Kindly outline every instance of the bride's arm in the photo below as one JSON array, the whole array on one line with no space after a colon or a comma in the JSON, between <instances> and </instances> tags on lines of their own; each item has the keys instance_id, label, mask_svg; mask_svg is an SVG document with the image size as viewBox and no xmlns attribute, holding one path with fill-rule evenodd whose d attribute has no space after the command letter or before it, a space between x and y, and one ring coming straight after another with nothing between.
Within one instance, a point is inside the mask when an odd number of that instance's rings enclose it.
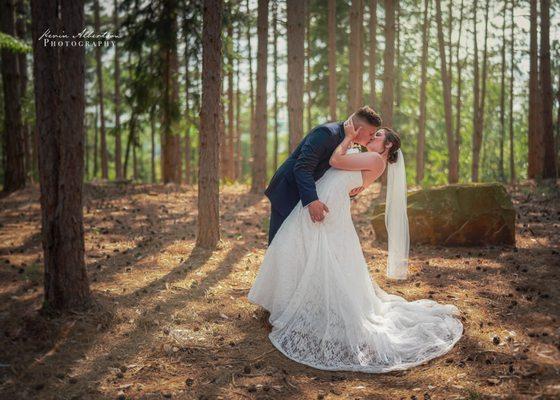
<instances>
[{"instance_id":1,"label":"bride's arm","mask_svg":"<svg viewBox=\"0 0 560 400\"><path fill-rule=\"evenodd\" d=\"M346 153L349 143L346 138L342 142L332 154L329 162L332 167L345 170L356 170L383 171L385 164L382 156L376 152L368 152L348 154Z\"/></svg>"}]
</instances>

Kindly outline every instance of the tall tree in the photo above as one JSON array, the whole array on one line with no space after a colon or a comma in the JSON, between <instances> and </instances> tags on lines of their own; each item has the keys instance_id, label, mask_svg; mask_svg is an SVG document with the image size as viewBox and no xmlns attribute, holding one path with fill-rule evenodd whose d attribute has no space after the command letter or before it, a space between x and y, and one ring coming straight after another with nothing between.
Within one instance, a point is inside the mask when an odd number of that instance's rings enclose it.
<instances>
[{"instance_id":1,"label":"tall tree","mask_svg":"<svg viewBox=\"0 0 560 400\"><path fill-rule=\"evenodd\" d=\"M305 31L306 39L306 77L305 88L307 96L307 131L310 131L312 127L311 104L312 104L311 93L311 59L312 55L311 42L311 7L310 0L305 0L306 12L306 33Z\"/></svg>"},{"instance_id":2,"label":"tall tree","mask_svg":"<svg viewBox=\"0 0 560 400\"><path fill-rule=\"evenodd\" d=\"M227 108L227 119L228 123L227 128L227 139L224 144L227 144L225 164L225 177L231 180L235 180L235 164L234 159L235 153L234 149L235 145L234 128L234 97L233 78L234 73L233 58L234 60L233 47L234 40L233 31L233 23L231 15L229 15L227 23L227 35L228 39L226 52L228 65L227 68L227 97L228 101Z\"/></svg>"},{"instance_id":3,"label":"tall tree","mask_svg":"<svg viewBox=\"0 0 560 400\"><path fill-rule=\"evenodd\" d=\"M34 59L35 95L35 107L37 126L40 140L39 151L39 161L42 219L42 237L45 271L44 288L46 308L61 309L78 308L89 304L90 293L84 257L83 202L82 197L84 162L84 124L85 50L84 46L51 47L45 46L38 39L49 28L63 26L66 34L75 35L84 30L84 1L78 0L61 2L57 0L33 0L31 4Z\"/></svg>"},{"instance_id":4,"label":"tall tree","mask_svg":"<svg viewBox=\"0 0 560 400\"><path fill-rule=\"evenodd\" d=\"M328 0L328 67L329 75L328 79L329 91L329 116L331 121L336 121L337 117L337 87L336 64L336 0Z\"/></svg>"},{"instance_id":5,"label":"tall tree","mask_svg":"<svg viewBox=\"0 0 560 400\"><path fill-rule=\"evenodd\" d=\"M179 115L179 95L177 41L177 13L178 7L177 0L163 0L163 8L160 33L161 33L160 50L163 84L162 120L163 176L164 183L181 183L182 160L180 156Z\"/></svg>"},{"instance_id":6,"label":"tall tree","mask_svg":"<svg viewBox=\"0 0 560 400\"><path fill-rule=\"evenodd\" d=\"M120 51L118 43L115 41L114 50L114 89L115 125L114 131L115 137L115 161L116 179L123 179L122 154L121 132L120 115L121 112L120 107ZM115 31L119 31L119 23L118 4L117 0L114 0L113 22Z\"/></svg>"},{"instance_id":7,"label":"tall tree","mask_svg":"<svg viewBox=\"0 0 560 400\"><path fill-rule=\"evenodd\" d=\"M473 182L479 181L479 172L480 152L482 143L484 126L487 73L488 53L487 49L488 33L489 0L486 0L485 7L485 21L484 40L483 57L482 72L480 77L479 71L478 58L477 17L477 12L478 0L475 0L473 8L474 12L473 22L474 28L474 95L472 149L472 169L471 178Z\"/></svg>"},{"instance_id":8,"label":"tall tree","mask_svg":"<svg viewBox=\"0 0 560 400\"><path fill-rule=\"evenodd\" d=\"M21 75L19 65L18 54L11 48L3 47L1 51L1 68L4 97L4 148L6 157L3 192L11 192L24 187L26 182L25 169L24 135L22 117ZM15 0L2 0L1 9L1 31L13 37L16 37L16 19Z\"/></svg>"},{"instance_id":9,"label":"tall tree","mask_svg":"<svg viewBox=\"0 0 560 400\"><path fill-rule=\"evenodd\" d=\"M370 12L370 18L369 31L370 35L369 44L369 72L370 94L370 99L371 107L377 108L376 83L377 52L377 6L378 0L370 0L369 8Z\"/></svg>"},{"instance_id":10,"label":"tall tree","mask_svg":"<svg viewBox=\"0 0 560 400\"><path fill-rule=\"evenodd\" d=\"M464 17L464 1L461 0L459 18L458 37L457 41L456 58L457 82L455 111L456 109L455 120L455 133L454 140L455 150L457 157L457 178L459 175L459 171L460 165L459 160L460 150L460 146L462 138L461 129L461 119L462 97L462 62L460 58L460 54L462 47L461 43L463 19ZM450 44L450 53L452 53L452 47ZM450 71L450 79L452 82L452 75ZM453 15L450 12L450 17Z\"/></svg>"},{"instance_id":11,"label":"tall tree","mask_svg":"<svg viewBox=\"0 0 560 400\"><path fill-rule=\"evenodd\" d=\"M250 106L250 120L249 124L250 128L250 132L251 154L255 151L252 149L254 145L255 123L255 110L254 87L253 66L252 47L251 42L252 10L249 4L249 0L246 0L246 5L247 25L246 36L248 52L249 76L249 92ZM303 44L303 37L302 39L302 46Z\"/></svg>"},{"instance_id":12,"label":"tall tree","mask_svg":"<svg viewBox=\"0 0 560 400\"><path fill-rule=\"evenodd\" d=\"M241 125L241 120L240 116L241 106L240 71L241 62L240 55L241 52L240 47L242 33L241 24L239 22L237 30L237 39L236 44L237 48L236 55L236 69L235 73L236 79L236 109L235 114L236 124L235 157L235 171L236 179L240 179L242 176L242 160Z\"/></svg>"},{"instance_id":13,"label":"tall tree","mask_svg":"<svg viewBox=\"0 0 560 400\"><path fill-rule=\"evenodd\" d=\"M351 4L349 22L350 26L349 49L349 67L348 78L349 82L348 89L348 101L347 110L349 114L357 110L362 105L363 99L363 34L362 36L363 28L364 0L352 0Z\"/></svg>"},{"instance_id":14,"label":"tall tree","mask_svg":"<svg viewBox=\"0 0 560 400\"><path fill-rule=\"evenodd\" d=\"M219 141L222 136L222 125L220 121L221 103L221 76L222 68L221 63L222 41L221 37L223 0L204 0L203 7L203 26L202 43L203 47L202 68L202 101L200 113L200 125L198 197L198 225L197 246L205 248L214 248L220 239L219 220Z\"/></svg>"},{"instance_id":15,"label":"tall tree","mask_svg":"<svg viewBox=\"0 0 560 400\"><path fill-rule=\"evenodd\" d=\"M384 125L392 126L393 120L394 93L395 71L395 1L391 0L385 0L385 23L384 28L385 42L384 59L383 86L381 112Z\"/></svg>"},{"instance_id":16,"label":"tall tree","mask_svg":"<svg viewBox=\"0 0 560 400\"><path fill-rule=\"evenodd\" d=\"M425 151L426 119L426 103L427 69L427 65L429 34L429 8L430 0L424 0L424 12L423 17L422 40L421 69L420 95L419 128L417 147L416 174L416 183L419 184L423 181L424 177Z\"/></svg>"},{"instance_id":17,"label":"tall tree","mask_svg":"<svg viewBox=\"0 0 560 400\"><path fill-rule=\"evenodd\" d=\"M252 178L251 193L260 193L264 190L266 185L267 135L267 93L268 27L268 0L258 0L258 9L257 32L258 40L257 63L257 82L255 119L256 125L254 152L252 167Z\"/></svg>"},{"instance_id":18,"label":"tall tree","mask_svg":"<svg viewBox=\"0 0 560 400\"><path fill-rule=\"evenodd\" d=\"M448 164L448 179L449 183L454 183L458 182L458 152L456 147L453 126L453 117L451 91L451 85L450 76L447 63L448 64L445 51L445 43L443 29L441 6L441 0L436 0L436 15L438 38L438 44L440 57L440 66L442 81L444 104L445 120L448 154L449 159Z\"/></svg>"},{"instance_id":19,"label":"tall tree","mask_svg":"<svg viewBox=\"0 0 560 400\"><path fill-rule=\"evenodd\" d=\"M278 0L273 0L273 5L272 9L273 13L273 58L274 98L273 114L274 122L274 132L273 155L273 170L276 171L278 167L279 136L278 106L278 35L279 37L278 28Z\"/></svg>"},{"instance_id":20,"label":"tall tree","mask_svg":"<svg viewBox=\"0 0 560 400\"><path fill-rule=\"evenodd\" d=\"M191 76L190 69L190 47L188 38L185 38L184 60L185 64L185 122L186 126L185 131L185 181L187 185L191 184L191 157L192 147L190 130L191 132L191 124L190 95ZM187 25L185 21L184 29Z\"/></svg>"},{"instance_id":21,"label":"tall tree","mask_svg":"<svg viewBox=\"0 0 560 400\"><path fill-rule=\"evenodd\" d=\"M556 164L556 156L553 123L553 98L551 68L550 43L550 0L541 0L540 3L540 64L540 81L542 104L543 146L544 159L543 166L543 179L556 179L557 175Z\"/></svg>"},{"instance_id":22,"label":"tall tree","mask_svg":"<svg viewBox=\"0 0 560 400\"><path fill-rule=\"evenodd\" d=\"M505 132L505 86L506 64L506 34L507 0L505 0L504 3L502 19L502 43L500 51L501 52L500 79L500 119L499 156L498 173L501 181L505 181L504 154Z\"/></svg>"},{"instance_id":23,"label":"tall tree","mask_svg":"<svg viewBox=\"0 0 560 400\"><path fill-rule=\"evenodd\" d=\"M530 60L529 83L529 105L528 138L528 179L538 179L542 178L544 162L542 124L541 117L542 104L541 93L539 87L538 39L537 34L538 23L537 12L537 0L530 0Z\"/></svg>"},{"instance_id":24,"label":"tall tree","mask_svg":"<svg viewBox=\"0 0 560 400\"><path fill-rule=\"evenodd\" d=\"M303 99L304 77L304 53L305 31L305 3L300 0L287 0L287 35L288 67L288 82L287 86L289 129L289 151L293 151L298 144L303 134Z\"/></svg>"},{"instance_id":25,"label":"tall tree","mask_svg":"<svg viewBox=\"0 0 560 400\"><path fill-rule=\"evenodd\" d=\"M34 165L34 159L36 159L36 153L32 151L32 147L33 133L24 115L25 113L22 108L22 133L24 140L24 168L27 180L33 180ZM16 33L18 38L22 41L27 41L27 27L28 15L27 2L24 0L17 0L16 9ZM18 55L18 69L20 76L20 101L23 107L26 102L26 96L28 79L27 64L27 52L20 52Z\"/></svg>"},{"instance_id":26,"label":"tall tree","mask_svg":"<svg viewBox=\"0 0 560 400\"><path fill-rule=\"evenodd\" d=\"M514 20L515 0L511 0L510 25L511 46L510 47L510 60L509 105L509 151L510 179L510 183L514 184L516 180L515 164L514 143L513 113L514 89L513 82L514 84L514 48L515 44L514 37Z\"/></svg>"},{"instance_id":27,"label":"tall tree","mask_svg":"<svg viewBox=\"0 0 560 400\"><path fill-rule=\"evenodd\" d=\"M96 69L97 79L98 99L100 110L100 141L101 167L102 179L108 179L108 155L105 120L104 105L104 97L103 74L102 70L103 66L102 61L102 46L95 46ZM99 0L95 0L93 5L94 7L94 20L96 32L101 32L100 11Z\"/></svg>"}]
</instances>

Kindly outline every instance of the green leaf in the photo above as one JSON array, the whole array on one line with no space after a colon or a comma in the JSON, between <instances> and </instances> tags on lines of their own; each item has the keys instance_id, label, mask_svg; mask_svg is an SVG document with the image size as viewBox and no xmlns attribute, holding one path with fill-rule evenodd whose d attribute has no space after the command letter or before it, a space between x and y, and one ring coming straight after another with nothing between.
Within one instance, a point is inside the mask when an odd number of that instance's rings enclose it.
<instances>
[{"instance_id":1,"label":"green leaf","mask_svg":"<svg viewBox=\"0 0 560 400\"><path fill-rule=\"evenodd\" d=\"M31 46L22 41L7 34L0 31L0 50L5 48L11 51L20 53L24 53L31 52Z\"/></svg>"}]
</instances>

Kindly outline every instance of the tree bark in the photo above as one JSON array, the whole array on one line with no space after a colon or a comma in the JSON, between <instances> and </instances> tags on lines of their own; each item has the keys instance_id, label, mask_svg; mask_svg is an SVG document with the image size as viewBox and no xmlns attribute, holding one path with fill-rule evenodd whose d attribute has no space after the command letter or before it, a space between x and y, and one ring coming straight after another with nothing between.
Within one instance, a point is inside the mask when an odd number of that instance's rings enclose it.
<instances>
[{"instance_id":1,"label":"tree bark","mask_svg":"<svg viewBox=\"0 0 560 400\"><path fill-rule=\"evenodd\" d=\"M1 53L1 67L4 98L4 146L6 157L3 191L7 193L23 188L26 182L25 163L24 133L22 119L21 73L19 65L18 54L6 48L2 48ZM16 36L16 19L15 0L2 0L1 17L1 26L2 32L12 36Z\"/></svg>"},{"instance_id":2,"label":"tree bark","mask_svg":"<svg viewBox=\"0 0 560 400\"><path fill-rule=\"evenodd\" d=\"M230 39L227 45L227 54L228 66L227 79L228 89L227 93L228 99L228 135L227 146L226 169L226 177L232 181L236 179L234 158L235 154L234 148L235 144L234 131L234 101L233 78L233 44L234 40L233 33L233 24L230 17L229 19L227 29L227 34Z\"/></svg>"},{"instance_id":3,"label":"tree bark","mask_svg":"<svg viewBox=\"0 0 560 400\"><path fill-rule=\"evenodd\" d=\"M236 77L236 113L235 117L236 121L236 125L235 132L236 130L235 151L235 175L238 180L242 178L242 160L241 125L240 110L241 112L241 100L240 77L240 67L241 63L240 56L241 53L240 48L241 37L242 33L241 30L241 26L238 26L237 33L237 40L236 44L237 46L236 69L235 73Z\"/></svg>"},{"instance_id":4,"label":"tree bark","mask_svg":"<svg viewBox=\"0 0 560 400\"><path fill-rule=\"evenodd\" d=\"M513 184L516 182L515 159L514 148L513 111L514 89L513 85L514 81L514 25L514 18L515 0L511 0L510 27L511 46L510 49L510 66L509 99L509 139L510 159L509 157L510 165L510 183Z\"/></svg>"},{"instance_id":5,"label":"tree bark","mask_svg":"<svg viewBox=\"0 0 560 400\"><path fill-rule=\"evenodd\" d=\"M189 69L190 55L189 47L187 38L186 37L185 46L185 50L184 54L185 60L185 123L186 125L185 132L185 183L190 186L191 182L191 177L192 173L191 168L191 155L192 149L190 133L191 127L191 112L189 103L190 99L190 87L191 81Z\"/></svg>"},{"instance_id":6,"label":"tree bark","mask_svg":"<svg viewBox=\"0 0 560 400\"><path fill-rule=\"evenodd\" d=\"M39 162L42 220L42 239L45 269L44 290L45 296L44 305L46 309L60 310L85 307L90 301L90 293L84 258L84 241L82 187L84 166L84 127L85 47L46 47L39 38L47 29L62 26L66 34L75 35L84 29L84 0L33 0L31 4L34 57L35 99L36 118L40 141L39 150Z\"/></svg>"},{"instance_id":7,"label":"tree bark","mask_svg":"<svg viewBox=\"0 0 560 400\"><path fill-rule=\"evenodd\" d=\"M252 168L252 180L251 193L261 193L266 188L267 144L267 87L268 21L268 0L258 0L258 12L257 31L258 41L257 64L257 82L255 119L256 125L254 153Z\"/></svg>"},{"instance_id":8,"label":"tree bark","mask_svg":"<svg viewBox=\"0 0 560 400\"><path fill-rule=\"evenodd\" d=\"M23 105L26 101L26 97L28 79L27 66L27 53L23 52L18 54L18 68L20 75L20 99L22 106L22 133L24 140L24 169L26 177L26 181L33 181L34 163L32 157L34 157L31 152L32 146L33 134L30 128L29 124L26 120L23 109ZM25 0L17 0L16 9L16 29L17 37L23 41L27 41L27 28L28 14Z\"/></svg>"},{"instance_id":9,"label":"tree bark","mask_svg":"<svg viewBox=\"0 0 560 400\"><path fill-rule=\"evenodd\" d=\"M363 39L362 34L363 28L364 0L352 0L351 4L349 20L350 28L349 49L348 98L347 111L349 115L361 107L363 100Z\"/></svg>"},{"instance_id":10,"label":"tree bark","mask_svg":"<svg viewBox=\"0 0 560 400\"><path fill-rule=\"evenodd\" d=\"M304 77L304 56L305 22L305 3L300 0L287 0L287 23L288 81L287 86L289 129L289 152L293 151L297 146L303 135L303 99Z\"/></svg>"},{"instance_id":11,"label":"tree bark","mask_svg":"<svg viewBox=\"0 0 560 400\"><path fill-rule=\"evenodd\" d=\"M156 176L155 152L155 145L156 129L155 106L152 106L150 113L150 123L151 145L151 152L150 156L151 166L151 183L155 183L157 179Z\"/></svg>"},{"instance_id":12,"label":"tree bark","mask_svg":"<svg viewBox=\"0 0 560 400\"><path fill-rule=\"evenodd\" d=\"M421 184L424 178L425 158L425 145L426 123L426 101L427 97L426 93L427 79L427 60L428 52L429 30L429 0L424 0L424 10L422 36L421 74L420 93L419 127L417 146L416 181L417 184Z\"/></svg>"},{"instance_id":13,"label":"tree bark","mask_svg":"<svg viewBox=\"0 0 560 400\"><path fill-rule=\"evenodd\" d=\"M278 0L274 0L273 5L273 64L274 86L274 105L273 109L274 117L274 133L273 156L273 171L276 171L278 167L279 135L278 106Z\"/></svg>"},{"instance_id":14,"label":"tree bark","mask_svg":"<svg viewBox=\"0 0 560 400\"><path fill-rule=\"evenodd\" d=\"M117 181L123 179L122 152L121 130L120 115L121 111L120 78L120 48L116 40L114 47L114 79L115 91L114 96L115 118L115 169ZM115 31L118 31L119 27L118 1L114 0L113 22Z\"/></svg>"},{"instance_id":15,"label":"tree bark","mask_svg":"<svg viewBox=\"0 0 560 400\"><path fill-rule=\"evenodd\" d=\"M221 37L223 0L204 0L203 7L203 28L202 41L203 49L202 72L202 102L200 114L200 127L198 197L198 227L197 246L205 248L214 248L220 239L219 218L219 140L222 136L222 125L220 121L221 101L221 61L222 41Z\"/></svg>"},{"instance_id":16,"label":"tree bark","mask_svg":"<svg viewBox=\"0 0 560 400\"><path fill-rule=\"evenodd\" d=\"M542 123L542 112L541 93L539 89L539 75L537 33L538 22L537 15L537 0L530 0L530 60L529 83L529 99L528 144L528 179L538 179L542 178L544 162Z\"/></svg>"},{"instance_id":17,"label":"tree bark","mask_svg":"<svg viewBox=\"0 0 560 400\"><path fill-rule=\"evenodd\" d=\"M384 29L385 39L383 85L381 113L383 120L383 124L387 126L392 126L393 120L394 91L395 71L394 61L395 59L395 4L393 0L385 0L385 24Z\"/></svg>"},{"instance_id":18,"label":"tree bark","mask_svg":"<svg viewBox=\"0 0 560 400\"><path fill-rule=\"evenodd\" d=\"M502 35L501 58L500 92L500 128L499 147L500 145L499 154L499 163L498 172L501 182L505 181L504 155L505 133L505 90L506 60L506 26L507 0L505 0L504 4L502 20Z\"/></svg>"},{"instance_id":19,"label":"tree bark","mask_svg":"<svg viewBox=\"0 0 560 400\"><path fill-rule=\"evenodd\" d=\"M161 52L163 71L162 75L164 79L162 117L162 131L164 139L163 148L163 179L164 183L175 183L179 184L181 182L182 160L180 156L179 116L180 116L179 107L178 59L177 54L177 13L178 5L176 0L164 0L163 5L164 25L169 27L164 38L161 41Z\"/></svg>"},{"instance_id":20,"label":"tree bark","mask_svg":"<svg viewBox=\"0 0 560 400\"><path fill-rule=\"evenodd\" d=\"M378 0L370 0L370 25L369 30L370 34L369 53L369 72L370 94L370 99L371 107L377 109L376 81L377 53L377 8Z\"/></svg>"},{"instance_id":21,"label":"tree bark","mask_svg":"<svg viewBox=\"0 0 560 400\"><path fill-rule=\"evenodd\" d=\"M251 23L250 19L252 12L249 4L249 0L246 0L246 11L249 18L247 25L246 38L247 36L248 57L249 69L249 87L250 91L249 95L250 101L250 119L249 123L250 131L250 141L251 155L254 154L254 149L255 119L254 79L253 76L253 59L252 55L251 34ZM302 39L302 46L303 44L303 37Z\"/></svg>"},{"instance_id":22,"label":"tree bark","mask_svg":"<svg viewBox=\"0 0 560 400\"><path fill-rule=\"evenodd\" d=\"M329 76L328 80L329 88L329 113L331 121L336 121L337 117L337 87L336 64L336 0L328 0L328 28L327 26L328 34L328 66Z\"/></svg>"},{"instance_id":23,"label":"tree bark","mask_svg":"<svg viewBox=\"0 0 560 400\"><path fill-rule=\"evenodd\" d=\"M543 166L543 179L556 179L557 175L556 164L556 156L553 123L553 98L551 68L550 43L550 0L540 0L540 12L541 16L540 21L540 81L542 104L542 118L543 128L542 132L543 136L543 151L544 155Z\"/></svg>"},{"instance_id":24,"label":"tree bark","mask_svg":"<svg viewBox=\"0 0 560 400\"><path fill-rule=\"evenodd\" d=\"M459 178L460 170L460 164L459 160L460 152L460 147L462 139L461 128L461 119L462 97L462 63L460 59L462 29L464 14L463 12L464 8L464 1L461 0L459 20L459 28L457 45L456 58L457 80L457 87L456 106L455 134L454 138L455 152L457 159L457 178Z\"/></svg>"},{"instance_id":25,"label":"tree bark","mask_svg":"<svg viewBox=\"0 0 560 400\"><path fill-rule=\"evenodd\" d=\"M474 24L474 29L475 61L475 92L474 94L475 104L473 116L473 135L472 140L473 144L472 153L472 173L471 180L476 183L479 179L479 172L480 154L483 136L485 111L486 84L487 80L487 58L488 26L489 0L486 0L485 11L485 28L482 73L479 78L478 67L478 52L476 32L476 9L477 1L475 1ZM482 88L480 89L480 78L482 82Z\"/></svg>"},{"instance_id":26,"label":"tree bark","mask_svg":"<svg viewBox=\"0 0 560 400\"><path fill-rule=\"evenodd\" d=\"M441 72L444 102L445 120L447 142L449 162L448 167L448 183L454 183L458 182L458 156L455 145L455 141L453 127L453 116L451 92L451 84L449 75L445 50L445 45L442 22L441 0L436 0L436 15L440 61L440 68Z\"/></svg>"},{"instance_id":27,"label":"tree bark","mask_svg":"<svg viewBox=\"0 0 560 400\"><path fill-rule=\"evenodd\" d=\"M108 179L108 156L105 124L104 111L104 90L103 83L102 60L102 47L98 45L95 49L96 65L96 71L98 91L98 99L100 110L100 143L101 169L102 179ZM99 0L94 0L94 19L96 32L101 32L100 19Z\"/></svg>"},{"instance_id":28,"label":"tree bark","mask_svg":"<svg viewBox=\"0 0 560 400\"><path fill-rule=\"evenodd\" d=\"M307 106L307 131L310 131L312 127L312 123L311 106L312 101L311 96L311 59L312 55L311 44L311 34L310 36L311 28L311 19L310 6L311 8L310 0L305 0L306 8L306 70L306 80Z\"/></svg>"}]
</instances>

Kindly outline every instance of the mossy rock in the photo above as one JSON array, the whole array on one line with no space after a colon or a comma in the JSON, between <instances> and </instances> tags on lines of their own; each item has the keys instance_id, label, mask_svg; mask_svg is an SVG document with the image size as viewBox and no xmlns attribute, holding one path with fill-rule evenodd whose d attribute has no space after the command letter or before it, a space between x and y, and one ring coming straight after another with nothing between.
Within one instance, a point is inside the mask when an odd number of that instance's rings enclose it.
<instances>
[{"instance_id":1,"label":"mossy rock","mask_svg":"<svg viewBox=\"0 0 560 400\"><path fill-rule=\"evenodd\" d=\"M421 190L409 193L407 199L408 205L407 210L411 243L453 246L476 246L494 244L515 245L515 219L516 213L511 200L504 186L498 183L476 183L474 184L454 184L441 187ZM373 211L372 225L378 240L387 241L387 235L384 217L385 202L376 206Z\"/></svg>"}]
</instances>

